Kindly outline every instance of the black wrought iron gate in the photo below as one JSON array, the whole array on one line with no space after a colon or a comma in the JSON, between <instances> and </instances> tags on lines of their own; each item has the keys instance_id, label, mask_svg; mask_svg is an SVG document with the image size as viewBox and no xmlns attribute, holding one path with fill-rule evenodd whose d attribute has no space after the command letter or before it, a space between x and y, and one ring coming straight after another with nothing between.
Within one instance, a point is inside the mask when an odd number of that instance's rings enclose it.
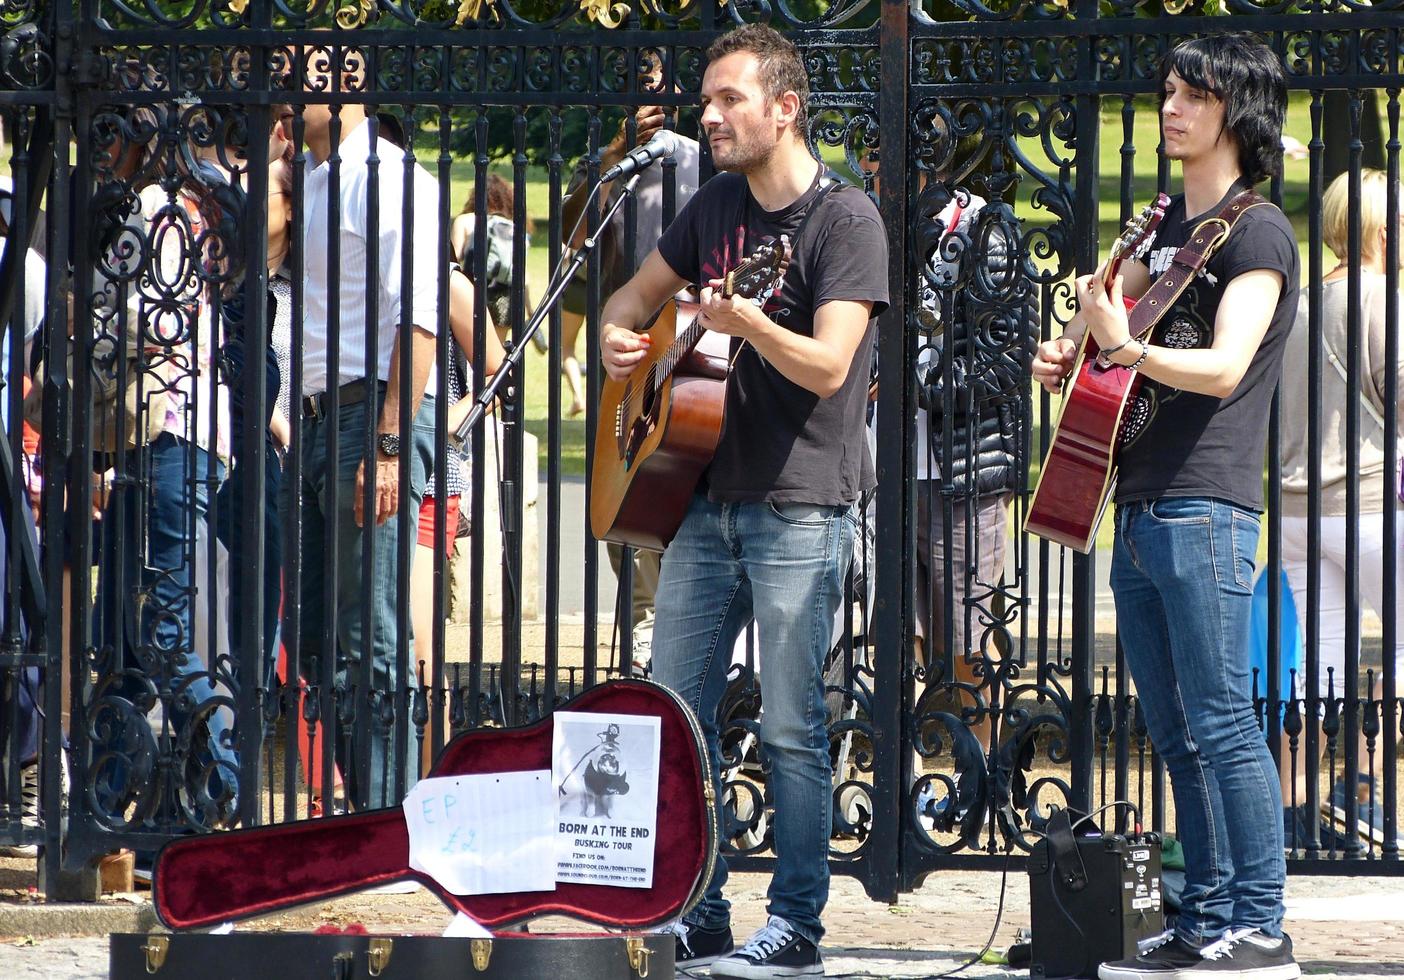
<instances>
[{"instance_id":1,"label":"black wrought iron gate","mask_svg":"<svg viewBox=\"0 0 1404 980\"><path fill-rule=\"evenodd\" d=\"M274 395L258 374L228 365L230 340L262 352L278 325L266 291L281 273L291 308L291 386L302 383L309 108L370 107L375 133L400 129L406 154L440 184L432 216L398 193L401 235L430 220L439 228L439 326L449 327L448 231L462 180L476 184L466 212L487 215L489 172L500 171L515 194L513 272L503 325L519 341L528 318L527 271L554 268L565 231L561 202L576 156L591 176L625 109L662 104L679 132L696 134L696 98L709 39L737 22L768 21L802 45L811 77L813 147L875 194L889 231L892 306L881 320L875 445L879 479L829 677L836 812L831 865L886 900L943 867L996 867L1029 847L1051 804L1085 809L1130 798L1157 828L1173 828L1164 786L1117 643L1097 555L1076 559L1019 530L1057 405L997 365L1025 370L1033 336L1055 337L1071 313L1069 276L1092 269L1120 223L1171 176L1156 150L1155 67L1180 37L1232 29L1258 32L1283 56L1294 94L1289 126L1307 155L1270 189L1303 231L1312 279L1324 272L1319 219L1328 143L1341 138L1358 172L1374 131L1391 179L1398 180L1402 0L1259 3L1242 0L803 0L461 0L1 0L0 94L11 188L7 241L34 240L43 261L27 279L22 248L8 247L0 271L0 314L8 324L6 452L2 453L7 595L0 655L0 842L43 844L49 881L120 846L149 851L174 834L303 817L371 801L336 782L375 784L371 751L349 751L350 732L372 727L387 748L385 780L399 794L453 730L531 719L575 691L630 667L630 603L610 603L609 575L581 524L577 468L589 472L589 429L563 417L561 317L551 317L545 366L517 377L494 425L472 438L465 628L443 626L450 585L445 558L414 580L408 535L397 538L390 616L404 636L413 588L433 593L432 635L422 650L399 644L385 684L365 657L352 672L302 649L308 577L341 575L334 532L311 553L301 506L269 518L270 495L221 493L239 467L254 488L274 469L299 484L312 423L292 412L286 458L267 454L261 419ZM1374 777L1386 838L1347 853L1313 835L1293 842L1293 871L1396 873L1401 721L1393 614L1348 634L1341 682L1325 697L1283 686L1275 586L1259 700L1265 737L1288 759L1304 758L1312 808L1337 778ZM935 364L943 330L974 296L1000 325L966 341L983 394L965 410L1010 413L1017 470L1002 562L935 568L922 603L915 582L922 519L937 538L961 514L973 547L986 500L925 462L964 455ZM755 664L764 646L738 658L727 723L728 827L740 867L765 867L769 846L764 761L755 747ZM293 226L284 270L268 269L271 172L262 139L278 123L288 139ZM988 201L968 232L945 236L949 201ZM38 386L37 451L20 429L25 374ZM594 313L585 320L586 420L594 419ZM492 321L486 289L472 304L472 346L482 352ZM485 220L476 222L474 281L487 281ZM1273 513L1279 498L1275 439L1266 471ZM447 384L447 329L440 329L435 374ZM1274 582L1281 537L1272 519L1266 548ZM368 425L346 437L341 454L369 446ZM196 612L226 590L236 601L226 612ZM594 259L585 293L597 302L604 278ZM442 403L435 419L438 464L449 419ZM938 597L967 580L965 608ZM224 553L236 555L232 587L219 577ZM341 643L333 614L321 649ZM109 395L137 390L130 413ZM918 412L939 420L919 441ZM275 629L286 659L275 681ZM40 786L37 822L24 793ZM222 413L237 396L244 422ZM914 650L917 620L931 641ZM991 272L991 245L1008 260Z\"/></svg>"}]
</instances>

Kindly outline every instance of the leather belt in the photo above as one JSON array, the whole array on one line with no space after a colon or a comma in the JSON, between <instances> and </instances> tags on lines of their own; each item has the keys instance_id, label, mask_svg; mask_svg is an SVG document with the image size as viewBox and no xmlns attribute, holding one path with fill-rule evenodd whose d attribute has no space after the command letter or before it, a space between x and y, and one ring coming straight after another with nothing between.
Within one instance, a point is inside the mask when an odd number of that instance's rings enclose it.
<instances>
[{"instance_id":1,"label":"leather belt","mask_svg":"<svg viewBox=\"0 0 1404 980\"><path fill-rule=\"evenodd\" d=\"M356 379L338 387L338 407L345 407L363 402L367 399L370 388L366 379ZM331 401L330 391L301 398L301 412L304 419L317 419L326 417L330 409ZM377 380L373 383L378 393L383 393L385 389L385 382Z\"/></svg>"}]
</instances>

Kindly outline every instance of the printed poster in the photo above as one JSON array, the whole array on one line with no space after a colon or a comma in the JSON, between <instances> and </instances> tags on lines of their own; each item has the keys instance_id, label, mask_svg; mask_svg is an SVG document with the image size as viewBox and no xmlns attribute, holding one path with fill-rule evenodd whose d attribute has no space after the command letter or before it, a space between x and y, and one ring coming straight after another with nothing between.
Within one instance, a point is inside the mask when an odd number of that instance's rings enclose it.
<instances>
[{"instance_id":1,"label":"printed poster","mask_svg":"<svg viewBox=\"0 0 1404 980\"><path fill-rule=\"evenodd\" d=\"M554 714L553 749L553 781L558 799L556 881L642 888L652 887L658 801L661 725L659 717L559 711Z\"/></svg>"}]
</instances>

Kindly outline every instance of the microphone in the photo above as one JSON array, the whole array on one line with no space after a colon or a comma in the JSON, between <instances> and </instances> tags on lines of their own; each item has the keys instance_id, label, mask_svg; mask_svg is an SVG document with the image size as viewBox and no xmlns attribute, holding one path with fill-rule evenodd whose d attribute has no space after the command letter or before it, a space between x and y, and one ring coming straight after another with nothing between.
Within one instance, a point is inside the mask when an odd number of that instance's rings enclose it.
<instances>
[{"instance_id":1,"label":"microphone","mask_svg":"<svg viewBox=\"0 0 1404 980\"><path fill-rule=\"evenodd\" d=\"M605 171L600 179L601 183L606 183L642 170L663 157L673 156L677 151L679 144L676 135L668 130L659 130L647 143L632 150L619 163Z\"/></svg>"}]
</instances>

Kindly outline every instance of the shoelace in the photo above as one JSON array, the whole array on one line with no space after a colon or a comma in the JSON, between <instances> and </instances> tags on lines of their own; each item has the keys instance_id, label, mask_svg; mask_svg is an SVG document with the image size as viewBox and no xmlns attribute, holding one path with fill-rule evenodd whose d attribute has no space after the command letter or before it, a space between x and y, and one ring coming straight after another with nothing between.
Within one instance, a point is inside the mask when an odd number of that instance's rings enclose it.
<instances>
[{"instance_id":1,"label":"shoelace","mask_svg":"<svg viewBox=\"0 0 1404 980\"><path fill-rule=\"evenodd\" d=\"M1216 960L1226 957L1232 957L1234 947L1245 938L1257 932L1256 928L1248 927L1228 931L1218 940L1203 947L1200 952L1201 957L1207 960Z\"/></svg>"},{"instance_id":2,"label":"shoelace","mask_svg":"<svg viewBox=\"0 0 1404 980\"><path fill-rule=\"evenodd\" d=\"M37 824L39 815L40 790L37 764L31 764L22 768L21 773L21 799L22 821L27 824Z\"/></svg>"},{"instance_id":3,"label":"shoelace","mask_svg":"<svg viewBox=\"0 0 1404 980\"><path fill-rule=\"evenodd\" d=\"M763 958L770 955L790 941L794 934L786 922L776 917L772 916L765 926L752 935L739 955Z\"/></svg>"},{"instance_id":4,"label":"shoelace","mask_svg":"<svg viewBox=\"0 0 1404 980\"><path fill-rule=\"evenodd\" d=\"M678 939L689 954L693 951L689 941L689 927L681 918L662 926L657 930L657 934L670 934Z\"/></svg>"},{"instance_id":5,"label":"shoelace","mask_svg":"<svg viewBox=\"0 0 1404 980\"><path fill-rule=\"evenodd\" d=\"M1172 941L1174 937L1174 930L1166 930L1159 934L1139 940L1137 945L1138 955L1145 955L1150 953Z\"/></svg>"}]
</instances>

